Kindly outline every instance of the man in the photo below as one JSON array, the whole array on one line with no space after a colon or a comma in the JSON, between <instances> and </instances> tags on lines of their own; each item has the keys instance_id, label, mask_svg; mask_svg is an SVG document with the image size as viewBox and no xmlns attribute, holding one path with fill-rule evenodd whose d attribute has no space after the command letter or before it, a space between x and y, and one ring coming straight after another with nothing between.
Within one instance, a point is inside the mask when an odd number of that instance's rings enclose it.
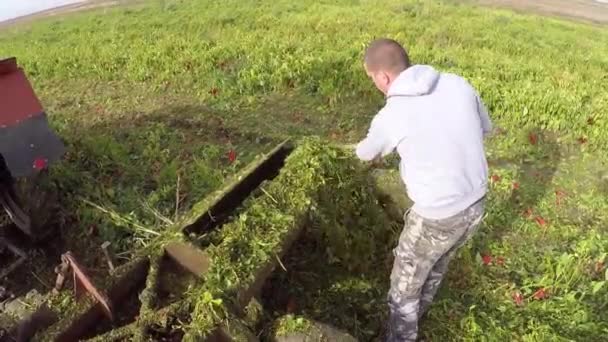
<instances>
[{"instance_id":1,"label":"man","mask_svg":"<svg viewBox=\"0 0 608 342\"><path fill-rule=\"evenodd\" d=\"M473 87L464 79L453 74L441 73L428 65L412 65L404 48L393 39L377 39L370 44L366 51L364 66L367 74L386 98L386 104L372 120L367 137L356 145L356 154L362 161L371 161L383 157L396 150L401 157L400 174L406 186L408 195L414 204L405 216L405 226L394 252L395 256L388 299L390 314L387 336L388 341L415 341L418 334L418 320L427 311L454 254L474 233L483 216L488 173L483 142L484 137L491 132L492 125L482 101Z\"/></svg>"}]
</instances>

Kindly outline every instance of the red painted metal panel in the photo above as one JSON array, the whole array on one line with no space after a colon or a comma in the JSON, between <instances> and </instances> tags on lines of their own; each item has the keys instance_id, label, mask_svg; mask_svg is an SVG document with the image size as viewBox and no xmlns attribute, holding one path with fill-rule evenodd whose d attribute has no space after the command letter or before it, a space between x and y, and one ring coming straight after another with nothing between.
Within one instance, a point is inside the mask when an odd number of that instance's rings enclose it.
<instances>
[{"instance_id":1,"label":"red painted metal panel","mask_svg":"<svg viewBox=\"0 0 608 342\"><path fill-rule=\"evenodd\" d=\"M15 56L7 59L0 60L0 75L15 71L19 70L18 69Z\"/></svg>"},{"instance_id":2,"label":"red painted metal panel","mask_svg":"<svg viewBox=\"0 0 608 342\"><path fill-rule=\"evenodd\" d=\"M26 76L21 68L18 68L14 58L0 61L0 128L16 125L25 120L43 113L43 108Z\"/></svg>"}]
</instances>

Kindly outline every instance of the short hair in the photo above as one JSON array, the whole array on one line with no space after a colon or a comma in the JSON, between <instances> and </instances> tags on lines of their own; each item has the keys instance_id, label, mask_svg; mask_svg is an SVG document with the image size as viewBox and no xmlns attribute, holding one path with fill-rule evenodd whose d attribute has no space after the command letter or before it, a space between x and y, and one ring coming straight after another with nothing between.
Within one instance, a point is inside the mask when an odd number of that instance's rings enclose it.
<instances>
[{"instance_id":1,"label":"short hair","mask_svg":"<svg viewBox=\"0 0 608 342\"><path fill-rule=\"evenodd\" d=\"M410 61L406 51L396 40L385 38L373 40L366 49L364 60L365 64L370 71L375 71L382 70L393 73L399 73L410 67Z\"/></svg>"}]
</instances>

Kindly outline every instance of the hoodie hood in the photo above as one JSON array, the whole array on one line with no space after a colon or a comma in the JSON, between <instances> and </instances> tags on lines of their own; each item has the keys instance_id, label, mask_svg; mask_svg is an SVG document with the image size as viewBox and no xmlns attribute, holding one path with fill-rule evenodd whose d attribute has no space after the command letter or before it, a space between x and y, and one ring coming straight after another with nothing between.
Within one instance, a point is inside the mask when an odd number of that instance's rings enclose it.
<instances>
[{"instance_id":1,"label":"hoodie hood","mask_svg":"<svg viewBox=\"0 0 608 342\"><path fill-rule=\"evenodd\" d=\"M387 97L396 96L414 96L427 95L432 91L440 76L439 72L431 66L425 65L413 65L401 73L392 83L387 93Z\"/></svg>"}]
</instances>

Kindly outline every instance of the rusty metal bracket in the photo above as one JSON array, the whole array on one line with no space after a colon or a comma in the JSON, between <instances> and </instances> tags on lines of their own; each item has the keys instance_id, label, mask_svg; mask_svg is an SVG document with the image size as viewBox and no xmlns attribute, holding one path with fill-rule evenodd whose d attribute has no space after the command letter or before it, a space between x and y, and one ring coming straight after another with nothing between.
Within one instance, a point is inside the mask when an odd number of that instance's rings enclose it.
<instances>
[{"instance_id":1,"label":"rusty metal bracket","mask_svg":"<svg viewBox=\"0 0 608 342\"><path fill-rule=\"evenodd\" d=\"M53 294L56 294L62 289L65 282L66 277L69 270L69 264L63 260L61 264L55 267L54 271L57 275L56 279L55 286L52 291L53 291Z\"/></svg>"},{"instance_id":2,"label":"rusty metal bracket","mask_svg":"<svg viewBox=\"0 0 608 342\"><path fill-rule=\"evenodd\" d=\"M84 268L79 265L72 253L68 251L61 256L62 263L55 268L55 272L57 273L57 278L55 286L53 290L56 293L63 288L68 271L71 269L73 274L73 278L75 295L79 296L79 288L83 288L100 303L107 317L113 322L113 318L112 307L106 295L95 287L90 279L90 277L86 275Z\"/></svg>"}]
</instances>

